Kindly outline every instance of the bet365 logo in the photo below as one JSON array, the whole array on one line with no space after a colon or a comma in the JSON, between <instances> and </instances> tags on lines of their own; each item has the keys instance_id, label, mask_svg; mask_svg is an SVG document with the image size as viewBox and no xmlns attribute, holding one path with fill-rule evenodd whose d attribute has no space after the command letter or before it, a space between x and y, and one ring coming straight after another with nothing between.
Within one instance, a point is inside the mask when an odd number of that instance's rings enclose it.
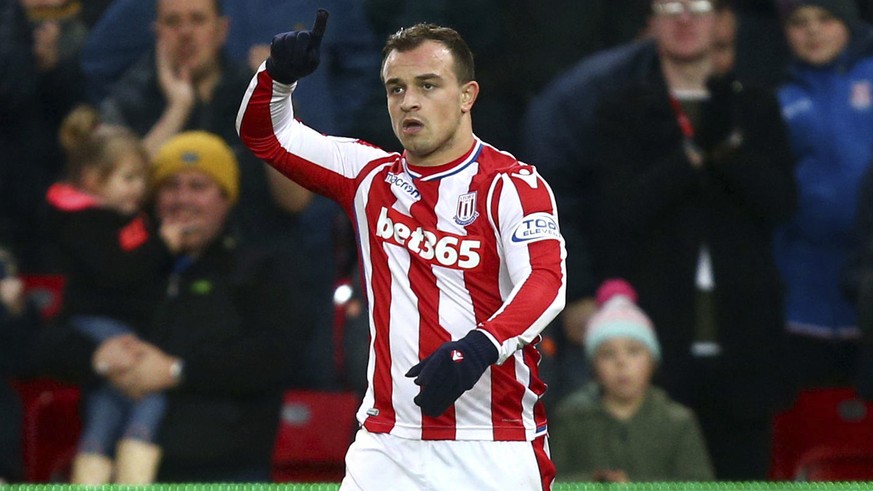
<instances>
[{"instance_id":1,"label":"bet365 logo","mask_svg":"<svg viewBox=\"0 0 873 491\"><path fill-rule=\"evenodd\" d=\"M406 217L398 213L392 213L389 217L389 211L386 207L382 207L376 226L376 235L388 242L404 247L409 251L424 260L433 264L456 269L471 269L477 267L480 263L479 249L481 248L481 241L438 231L426 230L419 226L414 227L402 221Z\"/></svg>"}]
</instances>

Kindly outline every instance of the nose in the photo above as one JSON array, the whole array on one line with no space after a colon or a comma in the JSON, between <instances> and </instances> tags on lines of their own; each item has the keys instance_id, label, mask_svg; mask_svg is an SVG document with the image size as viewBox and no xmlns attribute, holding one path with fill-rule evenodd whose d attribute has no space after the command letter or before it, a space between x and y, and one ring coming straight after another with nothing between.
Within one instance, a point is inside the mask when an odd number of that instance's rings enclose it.
<instances>
[{"instance_id":1,"label":"nose","mask_svg":"<svg viewBox=\"0 0 873 491\"><path fill-rule=\"evenodd\" d=\"M420 108L419 98L418 98L417 94L414 94L415 91L411 90L407 90L404 94L400 106L401 110L405 112L409 112Z\"/></svg>"}]
</instances>

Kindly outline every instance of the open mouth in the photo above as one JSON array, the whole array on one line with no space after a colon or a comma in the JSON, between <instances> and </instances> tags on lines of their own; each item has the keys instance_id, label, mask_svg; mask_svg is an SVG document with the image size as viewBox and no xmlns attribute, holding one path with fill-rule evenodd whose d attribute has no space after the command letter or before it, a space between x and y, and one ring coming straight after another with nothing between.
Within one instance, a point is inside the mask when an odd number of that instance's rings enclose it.
<instances>
[{"instance_id":1,"label":"open mouth","mask_svg":"<svg viewBox=\"0 0 873 491\"><path fill-rule=\"evenodd\" d=\"M414 120L404 120L402 124L402 129L403 133L408 134L414 134L419 132L423 129L424 125L420 121Z\"/></svg>"}]
</instances>

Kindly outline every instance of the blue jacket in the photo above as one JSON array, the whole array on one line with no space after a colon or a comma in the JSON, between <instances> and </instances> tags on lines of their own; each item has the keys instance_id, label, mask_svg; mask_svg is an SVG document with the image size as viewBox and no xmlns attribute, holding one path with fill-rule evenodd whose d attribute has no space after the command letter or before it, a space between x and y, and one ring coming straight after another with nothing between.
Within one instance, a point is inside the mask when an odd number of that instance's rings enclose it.
<instances>
[{"instance_id":1,"label":"blue jacket","mask_svg":"<svg viewBox=\"0 0 873 491\"><path fill-rule=\"evenodd\" d=\"M840 278L856 239L855 222L859 182L873 155L873 29L863 24L853 27L852 42L830 66L814 67L795 60L790 69L790 80L779 89L779 97L796 159L795 173L798 185L798 211L789 222L776 231L775 256L788 288L786 301L788 330L795 333L835 339L853 338L858 335L855 306L840 287Z\"/></svg>"}]
</instances>

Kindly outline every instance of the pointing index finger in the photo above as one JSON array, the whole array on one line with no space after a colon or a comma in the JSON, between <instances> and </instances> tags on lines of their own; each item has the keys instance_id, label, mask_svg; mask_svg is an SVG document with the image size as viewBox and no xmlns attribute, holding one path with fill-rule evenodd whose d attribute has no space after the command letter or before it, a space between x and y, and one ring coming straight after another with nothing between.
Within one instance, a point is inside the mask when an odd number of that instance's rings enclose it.
<instances>
[{"instance_id":1,"label":"pointing index finger","mask_svg":"<svg viewBox=\"0 0 873 491\"><path fill-rule=\"evenodd\" d=\"M318 38L322 37L325 31L328 17L329 17L329 12L324 9L318 9L316 13L316 18L311 31L312 35Z\"/></svg>"}]
</instances>

